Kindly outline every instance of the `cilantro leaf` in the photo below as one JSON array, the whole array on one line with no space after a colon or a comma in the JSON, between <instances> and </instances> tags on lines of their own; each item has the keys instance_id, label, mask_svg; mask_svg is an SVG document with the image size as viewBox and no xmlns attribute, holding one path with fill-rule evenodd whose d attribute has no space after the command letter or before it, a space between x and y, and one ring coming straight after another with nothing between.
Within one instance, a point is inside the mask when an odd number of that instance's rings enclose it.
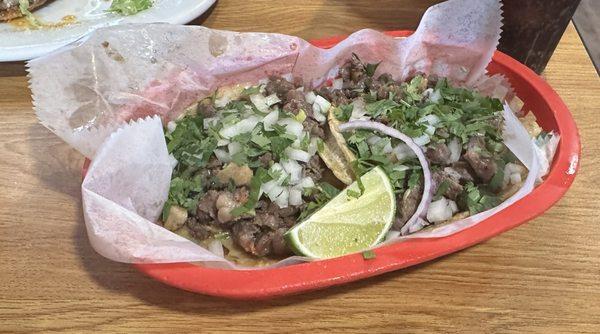
<instances>
[{"instance_id":1,"label":"cilantro leaf","mask_svg":"<svg viewBox=\"0 0 600 334\"><path fill-rule=\"evenodd\" d=\"M293 140L291 139L279 136L275 136L270 138L272 151L273 154L280 159L284 157L283 154L286 148L290 146L293 142Z\"/></svg>"},{"instance_id":2,"label":"cilantro leaf","mask_svg":"<svg viewBox=\"0 0 600 334\"><path fill-rule=\"evenodd\" d=\"M376 258L376 254L371 250L366 250L361 253L364 260L369 260L374 259Z\"/></svg>"},{"instance_id":3,"label":"cilantro leaf","mask_svg":"<svg viewBox=\"0 0 600 334\"><path fill-rule=\"evenodd\" d=\"M395 101L388 99L379 100L371 103L366 104L365 109L369 115L370 115L374 118L377 118L388 113L394 108L400 106Z\"/></svg>"},{"instance_id":4,"label":"cilantro leaf","mask_svg":"<svg viewBox=\"0 0 600 334\"><path fill-rule=\"evenodd\" d=\"M267 146L271 144L271 140L267 137L263 135L259 134L252 135L251 140L251 141L257 145L262 148L266 148Z\"/></svg>"},{"instance_id":5,"label":"cilantro leaf","mask_svg":"<svg viewBox=\"0 0 600 334\"><path fill-rule=\"evenodd\" d=\"M337 119L343 122L348 122L352 114L353 109L353 105L351 104L343 104L338 106L338 107L334 109L334 114Z\"/></svg>"},{"instance_id":6,"label":"cilantro leaf","mask_svg":"<svg viewBox=\"0 0 600 334\"><path fill-rule=\"evenodd\" d=\"M346 191L346 195L349 197L351 197L357 199L361 196L361 193L359 191L351 190L353 189L349 189Z\"/></svg>"},{"instance_id":7,"label":"cilantro leaf","mask_svg":"<svg viewBox=\"0 0 600 334\"><path fill-rule=\"evenodd\" d=\"M380 61L379 63L369 63L365 65L365 71L367 75L367 76L372 77L376 71L377 67L380 65Z\"/></svg>"},{"instance_id":8,"label":"cilantro leaf","mask_svg":"<svg viewBox=\"0 0 600 334\"><path fill-rule=\"evenodd\" d=\"M128 16L136 14L141 11L145 10L153 6L153 0L113 0L113 1L108 11L116 13L123 15Z\"/></svg>"}]
</instances>

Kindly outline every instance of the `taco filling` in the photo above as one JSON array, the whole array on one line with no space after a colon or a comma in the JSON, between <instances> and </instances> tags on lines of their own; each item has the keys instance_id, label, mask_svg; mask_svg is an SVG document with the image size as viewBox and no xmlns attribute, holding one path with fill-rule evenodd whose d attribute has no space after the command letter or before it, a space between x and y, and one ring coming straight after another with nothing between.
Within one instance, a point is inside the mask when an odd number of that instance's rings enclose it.
<instances>
[{"instance_id":1,"label":"taco filling","mask_svg":"<svg viewBox=\"0 0 600 334\"><path fill-rule=\"evenodd\" d=\"M190 108L179 120L169 123L165 132L168 150L176 160L168 200L163 209L163 227L198 242L212 250L211 245L224 246L224 256L241 264L261 264L292 255L283 235L292 227L311 215L339 193L341 188L376 167L381 167L389 178L396 196L396 217L392 228L405 234L467 217L494 207L520 188L529 172L503 142L503 103L498 99L484 96L473 90L453 86L444 78L416 75L406 82L395 81L389 73L375 75L377 64L365 64L355 55L339 69L338 76L313 90L282 77L272 77L254 86L239 86L223 88ZM541 130L535 122L527 121L531 136L539 136ZM401 133L403 137L388 135L392 130Z\"/></svg>"}]
</instances>

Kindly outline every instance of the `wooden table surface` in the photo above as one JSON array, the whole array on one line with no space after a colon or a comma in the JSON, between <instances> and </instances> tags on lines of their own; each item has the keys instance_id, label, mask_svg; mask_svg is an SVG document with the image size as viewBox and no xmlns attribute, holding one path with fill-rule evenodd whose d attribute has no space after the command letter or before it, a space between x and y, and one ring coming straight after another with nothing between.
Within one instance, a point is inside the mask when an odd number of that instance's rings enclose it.
<instances>
[{"instance_id":1,"label":"wooden table surface","mask_svg":"<svg viewBox=\"0 0 600 334\"><path fill-rule=\"evenodd\" d=\"M64 331L80 333L149 332L275 332L326 331L353 333L366 332L537 332L541 333L600 332L600 150L599 140L600 81L574 28L569 26L548 66L544 76L566 102L577 121L583 143L581 170L571 189L562 200L541 217L482 244L425 264L358 282L302 295L261 302L229 301L180 291L143 276L129 265L112 262L95 253L87 241L80 202L80 175L83 158L37 122L31 107L30 95L22 63L0 64L0 253L0 332L23 333ZM410 1L366 1L317 0L295 5L285 2L221 0L211 13L195 21L211 27L244 31L273 31L313 38L345 33L366 27L378 29L413 28L423 10L431 1L420 1L417 8L406 5Z\"/></svg>"}]
</instances>

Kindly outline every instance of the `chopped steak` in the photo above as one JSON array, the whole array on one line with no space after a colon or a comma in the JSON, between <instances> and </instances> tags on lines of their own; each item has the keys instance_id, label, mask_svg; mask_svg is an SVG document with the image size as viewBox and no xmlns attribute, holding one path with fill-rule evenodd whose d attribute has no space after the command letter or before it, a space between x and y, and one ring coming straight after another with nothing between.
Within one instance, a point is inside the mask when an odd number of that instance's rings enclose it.
<instances>
[{"instance_id":1,"label":"chopped steak","mask_svg":"<svg viewBox=\"0 0 600 334\"><path fill-rule=\"evenodd\" d=\"M426 150L425 155L430 163L438 164L442 165L446 165L450 163L451 154L450 150L446 144L442 143L434 143L436 144L429 145Z\"/></svg>"},{"instance_id":2,"label":"chopped steak","mask_svg":"<svg viewBox=\"0 0 600 334\"><path fill-rule=\"evenodd\" d=\"M268 95L275 94L282 100L285 100L286 95L290 90L294 90L295 88L294 84L288 81L281 77L271 77L265 88Z\"/></svg>"},{"instance_id":3,"label":"chopped steak","mask_svg":"<svg viewBox=\"0 0 600 334\"><path fill-rule=\"evenodd\" d=\"M442 195L452 200L456 200L458 196L462 193L463 187L460 183L460 175L453 173L448 173L444 170L445 171L437 171L432 174L434 186L432 190L433 193L436 193L439 187L445 184L446 190Z\"/></svg>"},{"instance_id":4,"label":"chopped steak","mask_svg":"<svg viewBox=\"0 0 600 334\"><path fill-rule=\"evenodd\" d=\"M199 221L196 217L191 217L187 219L186 224L191 234L196 238L200 239L204 239L209 238L212 234L212 232L209 226L204 222Z\"/></svg>"},{"instance_id":5,"label":"chopped steak","mask_svg":"<svg viewBox=\"0 0 600 334\"><path fill-rule=\"evenodd\" d=\"M211 100L212 99L205 99L201 101L200 101L197 106L197 112L206 118L214 117L216 113L216 109Z\"/></svg>"},{"instance_id":6,"label":"chopped steak","mask_svg":"<svg viewBox=\"0 0 600 334\"><path fill-rule=\"evenodd\" d=\"M318 180L322 178L322 175L325 169L324 163L322 161L318 155L313 155L310 159L307 165L306 173L306 177L307 176L311 177L314 180Z\"/></svg>"},{"instance_id":7,"label":"chopped steak","mask_svg":"<svg viewBox=\"0 0 600 334\"><path fill-rule=\"evenodd\" d=\"M497 170L497 165L490 153L486 150L484 137L480 136L475 136L470 138L467 147L466 153L464 154L464 158L472 168L477 176L484 182L489 182L495 174Z\"/></svg>"},{"instance_id":8,"label":"chopped steak","mask_svg":"<svg viewBox=\"0 0 600 334\"><path fill-rule=\"evenodd\" d=\"M306 102L304 92L294 89L289 91L288 91L285 97L284 102L283 110L292 114L297 115L302 109L306 115L312 116L312 106Z\"/></svg>"},{"instance_id":9,"label":"chopped steak","mask_svg":"<svg viewBox=\"0 0 600 334\"><path fill-rule=\"evenodd\" d=\"M311 136L316 137L323 139L325 138L325 132L319 123L313 119L308 117L304 122L305 127L309 132Z\"/></svg>"},{"instance_id":10,"label":"chopped steak","mask_svg":"<svg viewBox=\"0 0 600 334\"><path fill-rule=\"evenodd\" d=\"M197 207L196 216L199 222L203 222L203 223L212 221L217 218L217 211L216 202L219 195L219 191L215 190L209 190L200 200Z\"/></svg>"},{"instance_id":11,"label":"chopped steak","mask_svg":"<svg viewBox=\"0 0 600 334\"><path fill-rule=\"evenodd\" d=\"M397 205L398 211L394 225L394 229L399 229L409 220L411 216L415 213L422 196L423 188L422 182L419 182L414 188L406 190L403 196L397 196Z\"/></svg>"}]
</instances>

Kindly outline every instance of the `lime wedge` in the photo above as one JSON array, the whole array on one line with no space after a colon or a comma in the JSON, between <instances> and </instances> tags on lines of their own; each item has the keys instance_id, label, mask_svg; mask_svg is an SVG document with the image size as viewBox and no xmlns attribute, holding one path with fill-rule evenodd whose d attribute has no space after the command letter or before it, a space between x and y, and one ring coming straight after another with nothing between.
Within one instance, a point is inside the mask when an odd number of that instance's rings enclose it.
<instances>
[{"instance_id":1,"label":"lime wedge","mask_svg":"<svg viewBox=\"0 0 600 334\"><path fill-rule=\"evenodd\" d=\"M306 220L295 226L285 234L285 238L291 248L298 254L313 258L330 258L364 250L380 242L385 236L392 224L396 209L395 197L392 186L386 174L381 168L377 167L362 176L361 180L364 186L364 192L357 198L351 196L359 193L358 183L354 182L319 210Z\"/></svg>"}]
</instances>

